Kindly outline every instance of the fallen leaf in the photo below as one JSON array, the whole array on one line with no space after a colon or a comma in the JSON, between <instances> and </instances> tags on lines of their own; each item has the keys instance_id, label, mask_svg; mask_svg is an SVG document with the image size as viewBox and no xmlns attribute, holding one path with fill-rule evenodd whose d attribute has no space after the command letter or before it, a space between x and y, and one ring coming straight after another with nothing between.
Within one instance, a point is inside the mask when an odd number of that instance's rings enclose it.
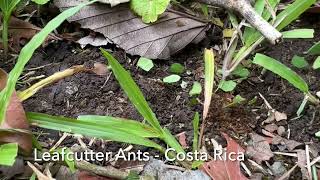
<instances>
[{"instance_id":1,"label":"fallen leaf","mask_svg":"<svg viewBox=\"0 0 320 180\"><path fill-rule=\"evenodd\" d=\"M0 126L0 128L5 129L18 129L29 130L29 124L27 121L26 117L25 112L21 103L15 92L14 92L11 98L8 106L6 112L6 117L4 121ZM18 143L18 144L21 149L23 154L30 154L32 149L32 141L31 134L24 133L20 132L14 132L0 131L0 143ZM7 73L0 68L0 91L5 88L7 80Z\"/></svg>"},{"instance_id":2,"label":"fallen leaf","mask_svg":"<svg viewBox=\"0 0 320 180\"><path fill-rule=\"evenodd\" d=\"M184 149L186 149L188 147L186 139L186 134L187 133L183 132L181 133L180 133L176 135L179 141L179 142Z\"/></svg>"},{"instance_id":3,"label":"fallen leaf","mask_svg":"<svg viewBox=\"0 0 320 180\"><path fill-rule=\"evenodd\" d=\"M11 17L9 25L9 35L13 40L13 46L15 49L20 48L20 42L22 39L26 39L28 40L30 39L36 34L40 31L42 30L42 29L30 23L19 19L14 17ZM58 37L51 33L47 38L43 45L46 46L50 40L60 40L62 39Z\"/></svg>"},{"instance_id":4,"label":"fallen leaf","mask_svg":"<svg viewBox=\"0 0 320 180\"><path fill-rule=\"evenodd\" d=\"M101 46L107 45L107 44L112 42L110 41L103 36L101 35L96 35L96 36L89 34L91 35L86 36L82 38L77 41L83 49L86 45L88 45L89 44L96 47Z\"/></svg>"},{"instance_id":5,"label":"fallen leaf","mask_svg":"<svg viewBox=\"0 0 320 180\"><path fill-rule=\"evenodd\" d=\"M184 47L190 43L197 43L205 37L205 32L209 26L208 24L192 18L185 14L167 10L159 19L156 23L148 24L143 23L141 19L132 13L127 3L111 8L107 5L99 4L94 4L82 8L79 13L67 20L77 22L84 28L89 29L101 33L106 37L128 53L134 55L139 55L151 59L168 59L173 54L184 48ZM67 1L61 0L55 0L54 2L56 6L62 10L77 5L78 1L74 0Z\"/></svg>"},{"instance_id":6,"label":"fallen leaf","mask_svg":"<svg viewBox=\"0 0 320 180\"><path fill-rule=\"evenodd\" d=\"M276 121L287 120L287 115L284 113L283 113L276 111L275 114L275 119Z\"/></svg>"},{"instance_id":7,"label":"fallen leaf","mask_svg":"<svg viewBox=\"0 0 320 180\"><path fill-rule=\"evenodd\" d=\"M272 144L277 145L281 144L282 145L283 145L290 151L294 150L297 146L302 145L302 143L292 140L289 140L277 135L274 138L273 136L272 143Z\"/></svg>"},{"instance_id":8,"label":"fallen leaf","mask_svg":"<svg viewBox=\"0 0 320 180\"><path fill-rule=\"evenodd\" d=\"M266 138L257 134L253 133L251 135L250 133L251 141L246 150L246 154L250 157L252 157L257 163L261 164L262 161L266 161L270 159L270 158L274 156L273 152L271 151L269 143Z\"/></svg>"},{"instance_id":9,"label":"fallen leaf","mask_svg":"<svg viewBox=\"0 0 320 180\"><path fill-rule=\"evenodd\" d=\"M276 132L274 131L278 130L278 126L275 124L269 124L267 125L263 128L271 133Z\"/></svg>"},{"instance_id":10,"label":"fallen leaf","mask_svg":"<svg viewBox=\"0 0 320 180\"><path fill-rule=\"evenodd\" d=\"M244 180L248 179L242 174L240 167L240 162L238 161L231 161L230 159L222 160L218 159L216 160L212 160L214 161L207 162L201 167L212 179L217 180ZM232 152L235 153L240 153L238 152L244 153L244 149L234 140L224 133L222 133L225 138L227 141L227 154Z\"/></svg>"},{"instance_id":11,"label":"fallen leaf","mask_svg":"<svg viewBox=\"0 0 320 180\"><path fill-rule=\"evenodd\" d=\"M95 63L94 64L94 69L93 67L92 72L100 76L102 76L107 75L107 74L109 71L106 65L106 64L101 63L97 62Z\"/></svg>"}]
</instances>

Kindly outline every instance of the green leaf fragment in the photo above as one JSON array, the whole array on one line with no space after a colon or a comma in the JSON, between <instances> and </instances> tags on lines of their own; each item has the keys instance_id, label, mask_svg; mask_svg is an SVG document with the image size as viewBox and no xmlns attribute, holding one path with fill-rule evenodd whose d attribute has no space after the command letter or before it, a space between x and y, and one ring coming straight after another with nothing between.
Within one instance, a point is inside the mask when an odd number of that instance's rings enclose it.
<instances>
[{"instance_id":1,"label":"green leaf fragment","mask_svg":"<svg viewBox=\"0 0 320 180\"><path fill-rule=\"evenodd\" d=\"M249 76L250 72L248 69L243 67L244 66L239 65L232 73L234 75L238 76L242 78L247 78Z\"/></svg>"},{"instance_id":2,"label":"green leaf fragment","mask_svg":"<svg viewBox=\"0 0 320 180\"><path fill-rule=\"evenodd\" d=\"M158 18L159 15L163 13L166 9L170 2L170 0L132 0L130 1L131 9L140 16L142 17L142 21L146 23L148 23L155 22Z\"/></svg>"},{"instance_id":3,"label":"green leaf fragment","mask_svg":"<svg viewBox=\"0 0 320 180\"><path fill-rule=\"evenodd\" d=\"M313 65L313 69L319 69L320 67L320 56L318 56L314 62Z\"/></svg>"},{"instance_id":4,"label":"green leaf fragment","mask_svg":"<svg viewBox=\"0 0 320 180\"><path fill-rule=\"evenodd\" d=\"M306 61L304 57L299 56L295 55L292 59L291 61L292 65L293 65L298 68L304 68L308 66L309 65L307 61Z\"/></svg>"},{"instance_id":5,"label":"green leaf fragment","mask_svg":"<svg viewBox=\"0 0 320 180\"><path fill-rule=\"evenodd\" d=\"M263 54L257 53L254 58L253 64L257 64L274 73L287 80L288 81L294 86L300 90L305 93L307 93L309 89L307 83L295 72L288 67L276 60Z\"/></svg>"},{"instance_id":6,"label":"green leaf fragment","mask_svg":"<svg viewBox=\"0 0 320 180\"><path fill-rule=\"evenodd\" d=\"M196 81L195 83L194 81L192 88L189 93L190 96L193 96L201 94L202 90L202 87L200 83Z\"/></svg>"},{"instance_id":7,"label":"green leaf fragment","mask_svg":"<svg viewBox=\"0 0 320 180\"><path fill-rule=\"evenodd\" d=\"M313 55L320 55L320 41L318 42L309 49L307 53Z\"/></svg>"},{"instance_id":8,"label":"green leaf fragment","mask_svg":"<svg viewBox=\"0 0 320 180\"><path fill-rule=\"evenodd\" d=\"M175 83L179 81L180 81L181 77L178 75L170 75L166 77L163 79L163 82L171 84L169 83Z\"/></svg>"},{"instance_id":9,"label":"green leaf fragment","mask_svg":"<svg viewBox=\"0 0 320 180\"><path fill-rule=\"evenodd\" d=\"M221 81L219 85L219 88L224 91L226 92L230 92L234 90L237 84L237 83L231 80L227 80L229 81Z\"/></svg>"},{"instance_id":10,"label":"green leaf fragment","mask_svg":"<svg viewBox=\"0 0 320 180\"><path fill-rule=\"evenodd\" d=\"M185 67L179 63L175 63L171 65L170 68L170 72L176 74L181 74L185 71Z\"/></svg>"},{"instance_id":11,"label":"green leaf fragment","mask_svg":"<svg viewBox=\"0 0 320 180\"><path fill-rule=\"evenodd\" d=\"M17 156L18 150L18 144L16 143L10 143L8 144L4 144L0 146L0 165L11 166L14 164L16 156Z\"/></svg>"},{"instance_id":12,"label":"green leaf fragment","mask_svg":"<svg viewBox=\"0 0 320 180\"><path fill-rule=\"evenodd\" d=\"M38 4L43 5L50 1L51 0L31 0L34 2Z\"/></svg>"},{"instance_id":13,"label":"green leaf fragment","mask_svg":"<svg viewBox=\"0 0 320 180\"><path fill-rule=\"evenodd\" d=\"M149 72L154 66L153 61L147 58L141 57L138 61L137 66L144 70L144 71Z\"/></svg>"},{"instance_id":14,"label":"green leaf fragment","mask_svg":"<svg viewBox=\"0 0 320 180\"><path fill-rule=\"evenodd\" d=\"M291 38L314 38L314 29L293 29L295 30L286 31L282 32L283 38L288 38L286 39Z\"/></svg>"}]
</instances>

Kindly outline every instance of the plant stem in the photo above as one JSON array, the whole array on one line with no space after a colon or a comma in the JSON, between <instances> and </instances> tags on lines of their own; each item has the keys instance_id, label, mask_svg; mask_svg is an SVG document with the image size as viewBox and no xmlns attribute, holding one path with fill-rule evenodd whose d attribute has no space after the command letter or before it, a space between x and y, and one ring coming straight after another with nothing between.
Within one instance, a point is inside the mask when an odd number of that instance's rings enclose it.
<instances>
[{"instance_id":1,"label":"plant stem","mask_svg":"<svg viewBox=\"0 0 320 180\"><path fill-rule=\"evenodd\" d=\"M207 4L214 5L239 12L251 25L259 31L261 32L261 33L270 43L275 44L279 43L282 39L282 34L275 28L265 20L258 14L247 0L197 0L200 2Z\"/></svg>"},{"instance_id":2,"label":"plant stem","mask_svg":"<svg viewBox=\"0 0 320 180\"><path fill-rule=\"evenodd\" d=\"M7 58L8 52L8 26L9 18L7 18L4 14L3 18L3 22L2 37L3 45L5 58Z\"/></svg>"},{"instance_id":3,"label":"plant stem","mask_svg":"<svg viewBox=\"0 0 320 180\"><path fill-rule=\"evenodd\" d=\"M305 94L307 95L305 96L307 96L309 101L314 104L317 105L319 105L320 104L320 100L314 96L309 92Z\"/></svg>"}]
</instances>

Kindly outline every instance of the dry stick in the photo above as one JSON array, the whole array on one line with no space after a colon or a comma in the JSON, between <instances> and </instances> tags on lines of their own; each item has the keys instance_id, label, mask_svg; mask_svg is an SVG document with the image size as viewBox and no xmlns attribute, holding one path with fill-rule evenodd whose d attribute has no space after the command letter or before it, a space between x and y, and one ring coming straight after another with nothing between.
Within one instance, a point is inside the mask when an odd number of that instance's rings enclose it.
<instances>
[{"instance_id":1,"label":"dry stick","mask_svg":"<svg viewBox=\"0 0 320 180\"><path fill-rule=\"evenodd\" d=\"M261 33L270 43L275 44L279 43L282 39L282 34L265 20L257 13L247 0L198 0L198 1L206 4L219 6L227 9L236 11L240 13L251 25L259 31L261 32Z\"/></svg>"}]
</instances>

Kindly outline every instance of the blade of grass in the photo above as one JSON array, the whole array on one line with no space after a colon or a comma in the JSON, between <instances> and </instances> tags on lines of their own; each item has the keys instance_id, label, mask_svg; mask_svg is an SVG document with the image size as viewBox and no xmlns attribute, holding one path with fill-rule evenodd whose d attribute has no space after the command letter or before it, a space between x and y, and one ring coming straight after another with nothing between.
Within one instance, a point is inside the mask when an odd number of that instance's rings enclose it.
<instances>
[{"instance_id":1,"label":"blade of grass","mask_svg":"<svg viewBox=\"0 0 320 180\"><path fill-rule=\"evenodd\" d=\"M320 41L318 42L309 49L307 53L313 55L320 55Z\"/></svg>"},{"instance_id":2,"label":"blade of grass","mask_svg":"<svg viewBox=\"0 0 320 180\"><path fill-rule=\"evenodd\" d=\"M200 117L199 119L199 114L197 111L194 116L193 123L193 132L194 130L193 135L194 133L193 142L193 152L197 151L198 149L198 139L199 123Z\"/></svg>"},{"instance_id":3,"label":"blade of grass","mask_svg":"<svg viewBox=\"0 0 320 180\"><path fill-rule=\"evenodd\" d=\"M288 38L286 39L291 38L314 38L314 29L293 29L295 30L291 30L282 32L283 36L283 38Z\"/></svg>"},{"instance_id":4,"label":"blade of grass","mask_svg":"<svg viewBox=\"0 0 320 180\"><path fill-rule=\"evenodd\" d=\"M204 104L203 115L203 119L206 119L209 109L211 101L214 83L215 66L214 61L214 53L212 49L205 49L204 55L205 69L205 82L204 99L205 97Z\"/></svg>"},{"instance_id":5,"label":"blade of grass","mask_svg":"<svg viewBox=\"0 0 320 180\"><path fill-rule=\"evenodd\" d=\"M0 123L1 125L5 118L6 107L7 108L9 101L15 88L16 83L23 70L25 66L31 58L34 52L45 40L48 35L68 18L75 14L82 8L85 6L97 1L98 0L94 0L89 2L83 3L75 7L69 8L71 9L66 10L53 19L38 33L32 38L28 44L23 47L20 53L16 64L12 71L10 73L8 77L7 85L5 89L1 91L0 96Z\"/></svg>"},{"instance_id":6,"label":"blade of grass","mask_svg":"<svg viewBox=\"0 0 320 180\"><path fill-rule=\"evenodd\" d=\"M288 25L295 20L304 12L317 1L315 0L295 0L292 4L288 5L286 9L282 11L278 16L277 14L277 19L275 23L277 29L280 30L287 26Z\"/></svg>"},{"instance_id":7,"label":"blade of grass","mask_svg":"<svg viewBox=\"0 0 320 180\"><path fill-rule=\"evenodd\" d=\"M93 123L104 127L112 127L116 129L122 130L139 136L149 138L154 138L162 136L155 130L151 127L138 121L121 118L114 117L108 116L87 115L86 115L85 115L77 117L78 121L87 122Z\"/></svg>"},{"instance_id":8,"label":"blade of grass","mask_svg":"<svg viewBox=\"0 0 320 180\"><path fill-rule=\"evenodd\" d=\"M296 73L288 67L276 60L263 54L257 53L254 58L253 63L256 64L257 64L268 70L269 70L285 79L288 81L294 86L300 90L305 93L308 93L309 89L307 83Z\"/></svg>"},{"instance_id":9,"label":"blade of grass","mask_svg":"<svg viewBox=\"0 0 320 180\"><path fill-rule=\"evenodd\" d=\"M152 127L156 129L160 132L162 128L161 127L158 120L145 99L142 92L134 81L131 76L119 63L110 53L105 50L101 48L100 49L103 54L107 59L109 64L112 68L112 70L114 74L120 85L130 100L134 105L140 114L149 122Z\"/></svg>"},{"instance_id":10,"label":"blade of grass","mask_svg":"<svg viewBox=\"0 0 320 180\"><path fill-rule=\"evenodd\" d=\"M115 128L111 126L102 126L102 125L85 121L79 121L75 119L68 118L48 115L46 114L28 112L27 115L29 122L37 126L44 128L62 131L72 133L78 134L110 140L115 141L133 144L141 145L154 148L162 151L163 149L161 146L150 140L140 136Z\"/></svg>"}]
</instances>

